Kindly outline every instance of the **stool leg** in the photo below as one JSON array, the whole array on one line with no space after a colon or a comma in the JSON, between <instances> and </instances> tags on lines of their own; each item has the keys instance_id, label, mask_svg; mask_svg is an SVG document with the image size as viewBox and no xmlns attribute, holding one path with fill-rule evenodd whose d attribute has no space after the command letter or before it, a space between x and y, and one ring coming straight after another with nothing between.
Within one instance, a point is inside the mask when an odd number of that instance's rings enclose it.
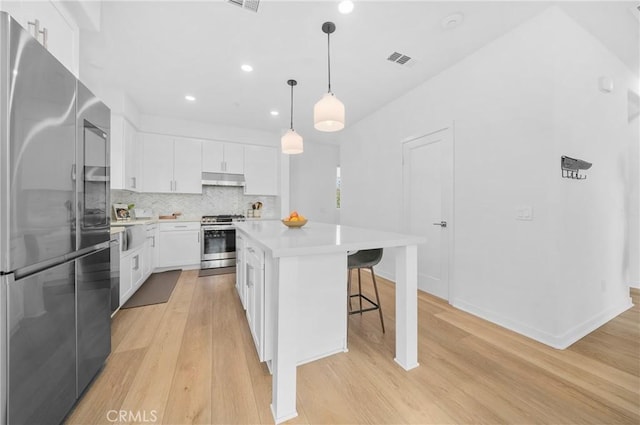
<instances>
[{"instance_id":1,"label":"stool leg","mask_svg":"<svg viewBox=\"0 0 640 425\"><path fill-rule=\"evenodd\" d=\"M358 285L359 301L360 315L362 315L362 309L363 311L362 303L362 299L361 280L361 270L362 269L358 268Z\"/></svg>"},{"instance_id":2,"label":"stool leg","mask_svg":"<svg viewBox=\"0 0 640 425\"><path fill-rule=\"evenodd\" d=\"M378 305L379 314L383 333L385 333L385 329L383 317L379 295L373 267L370 267L371 274L373 282L374 289L376 297L376 301Z\"/></svg>"},{"instance_id":3,"label":"stool leg","mask_svg":"<svg viewBox=\"0 0 640 425\"><path fill-rule=\"evenodd\" d=\"M351 280L352 270L350 269L348 269L348 282L347 280L348 286L348 298L347 296L348 304L348 310L349 314L352 310L351 295Z\"/></svg>"}]
</instances>

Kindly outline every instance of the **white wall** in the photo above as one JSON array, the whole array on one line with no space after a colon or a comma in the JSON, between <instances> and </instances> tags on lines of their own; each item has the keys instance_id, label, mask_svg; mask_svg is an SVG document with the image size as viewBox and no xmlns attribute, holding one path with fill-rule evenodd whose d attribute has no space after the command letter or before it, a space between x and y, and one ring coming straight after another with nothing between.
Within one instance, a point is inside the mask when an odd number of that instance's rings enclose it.
<instances>
[{"instance_id":1,"label":"white wall","mask_svg":"<svg viewBox=\"0 0 640 425\"><path fill-rule=\"evenodd\" d=\"M630 160L634 131L628 120L628 92L637 80L629 70L599 42L575 23L558 15L554 29L554 42L552 47L554 74L554 136L553 153L556 158L563 154L584 159L593 163L593 167L584 173L589 177L583 181L561 180L553 188L556 233L555 278L556 298L561 301L556 319L556 338L560 341L577 339L626 309L630 303L628 286L631 267L637 267L638 258L630 258L631 236L630 223L638 220L637 211L633 217L630 194L632 189L631 176L637 173L637 162ZM613 80L614 90L610 93L599 91L599 79L604 76Z\"/></svg>"},{"instance_id":2,"label":"white wall","mask_svg":"<svg viewBox=\"0 0 640 425\"><path fill-rule=\"evenodd\" d=\"M342 223L403 231L401 141L454 123L455 154L454 201L454 245L451 304L556 347L564 347L589 330L597 321L603 322L629 305L629 296L623 291L624 237L621 233L629 213L622 202L628 186L628 167L618 163L631 137L620 98L632 74L611 54L563 12L554 6L368 117L345 130L341 139L341 162L343 173ZM571 181L560 178L560 155L581 156L595 164L586 181ZM597 79L602 72L615 78L620 90L606 97L597 92ZM533 206L534 221L515 221L515 207ZM382 275L394 276L393 258L385 258L377 269ZM594 245L572 253L569 246ZM611 224L602 226L602 215L607 213ZM578 200L580 195L588 196L588 200Z\"/></svg>"},{"instance_id":3,"label":"white wall","mask_svg":"<svg viewBox=\"0 0 640 425\"><path fill-rule=\"evenodd\" d=\"M339 147L335 145L309 142L305 140L303 154L290 156L290 208L296 210L310 220L328 223L338 223L338 211L336 207L336 168L339 164Z\"/></svg>"}]
</instances>

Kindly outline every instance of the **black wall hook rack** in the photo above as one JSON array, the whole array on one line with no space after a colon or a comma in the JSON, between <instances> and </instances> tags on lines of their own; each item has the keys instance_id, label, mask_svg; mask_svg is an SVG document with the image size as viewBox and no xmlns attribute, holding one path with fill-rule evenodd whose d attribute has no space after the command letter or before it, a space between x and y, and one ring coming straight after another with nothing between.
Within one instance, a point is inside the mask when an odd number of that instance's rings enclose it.
<instances>
[{"instance_id":1,"label":"black wall hook rack","mask_svg":"<svg viewBox=\"0 0 640 425\"><path fill-rule=\"evenodd\" d=\"M579 180L587 179L586 175L580 173L580 170L586 170L592 167L592 163L579 159L573 158L566 156L561 156L561 167L562 177Z\"/></svg>"}]
</instances>

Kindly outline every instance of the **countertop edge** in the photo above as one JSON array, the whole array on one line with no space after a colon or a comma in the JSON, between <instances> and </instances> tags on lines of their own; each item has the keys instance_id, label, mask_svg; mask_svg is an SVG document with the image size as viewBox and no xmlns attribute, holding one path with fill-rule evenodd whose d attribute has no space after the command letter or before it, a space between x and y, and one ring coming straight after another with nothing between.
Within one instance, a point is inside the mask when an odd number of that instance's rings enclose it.
<instances>
[{"instance_id":1,"label":"countertop edge","mask_svg":"<svg viewBox=\"0 0 640 425\"><path fill-rule=\"evenodd\" d=\"M287 257L319 255L359 250L360 249L371 249L373 246L381 248L393 248L414 245L418 245L426 242L426 238L418 236L408 235L373 229L359 228L352 226L339 225L342 227L348 227L371 232L379 233L381 237L379 240L355 241L338 245L332 244L322 244L314 246L302 247L282 248L274 247L263 240L257 235L249 229L243 227L240 222L236 229L254 241L262 248L269 251L274 258ZM331 223L321 223L333 226L339 226ZM289 229L289 231L297 231L297 229Z\"/></svg>"}]
</instances>

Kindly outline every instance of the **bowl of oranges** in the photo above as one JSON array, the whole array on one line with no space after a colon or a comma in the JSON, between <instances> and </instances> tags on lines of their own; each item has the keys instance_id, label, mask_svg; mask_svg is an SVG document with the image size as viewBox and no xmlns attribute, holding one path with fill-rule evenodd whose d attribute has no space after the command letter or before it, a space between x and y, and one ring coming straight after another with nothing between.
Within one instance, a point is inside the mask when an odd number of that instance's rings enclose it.
<instances>
[{"instance_id":1,"label":"bowl of oranges","mask_svg":"<svg viewBox=\"0 0 640 425\"><path fill-rule=\"evenodd\" d=\"M284 225L291 228L299 228L303 226L307 223L307 219L296 211L292 211L289 216L281 220Z\"/></svg>"}]
</instances>

